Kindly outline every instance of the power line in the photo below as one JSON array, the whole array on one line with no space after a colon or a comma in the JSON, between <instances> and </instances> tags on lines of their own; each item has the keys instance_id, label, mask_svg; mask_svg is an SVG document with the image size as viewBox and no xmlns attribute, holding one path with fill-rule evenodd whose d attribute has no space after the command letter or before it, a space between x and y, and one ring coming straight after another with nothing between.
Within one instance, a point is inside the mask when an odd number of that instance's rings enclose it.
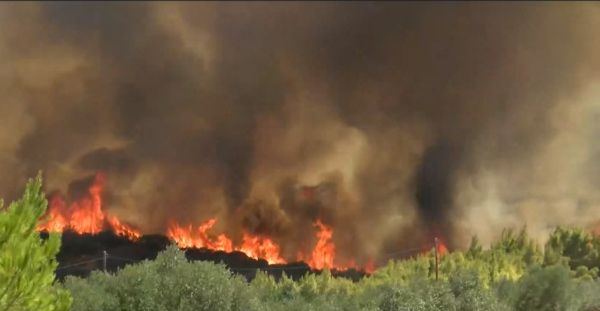
<instances>
[{"instance_id":1,"label":"power line","mask_svg":"<svg viewBox=\"0 0 600 311\"><path fill-rule=\"evenodd\" d=\"M98 261L104 259L101 257L99 258L97 258L89 260L83 261L76 263L60 267L59 267L55 270L57 271L73 267L81 265Z\"/></svg>"},{"instance_id":2,"label":"power line","mask_svg":"<svg viewBox=\"0 0 600 311\"><path fill-rule=\"evenodd\" d=\"M143 259L136 260L127 258L119 257L112 255L108 255L109 260L110 259L114 259L123 261L134 262L139 262L145 260Z\"/></svg>"},{"instance_id":3,"label":"power line","mask_svg":"<svg viewBox=\"0 0 600 311\"><path fill-rule=\"evenodd\" d=\"M64 266L58 267L56 271L62 270L98 261L103 259L103 266L105 272L108 259L128 262L131 263L138 263L147 259L134 259L111 255L104 251L102 257L100 257L71 264ZM235 267L227 266L227 268L233 271L253 271L260 270L264 271L287 270L312 270L311 266L305 265L299 266L277 266L255 267ZM395 259L393 257L420 252L426 251L427 249L423 247L416 247L408 249L400 251L383 254L383 257L378 258L379 263L383 259Z\"/></svg>"},{"instance_id":4,"label":"power line","mask_svg":"<svg viewBox=\"0 0 600 311\"><path fill-rule=\"evenodd\" d=\"M395 252L384 254L382 258L386 258L402 255L425 251L428 249L421 247L417 247L419 248L413 248Z\"/></svg>"}]
</instances>

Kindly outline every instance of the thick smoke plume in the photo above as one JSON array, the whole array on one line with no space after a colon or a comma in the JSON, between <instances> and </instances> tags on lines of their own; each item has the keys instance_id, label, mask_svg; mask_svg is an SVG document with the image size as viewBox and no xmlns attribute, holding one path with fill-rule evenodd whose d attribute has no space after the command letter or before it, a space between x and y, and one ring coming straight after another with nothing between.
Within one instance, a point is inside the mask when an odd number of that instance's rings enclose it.
<instances>
[{"instance_id":1,"label":"thick smoke plume","mask_svg":"<svg viewBox=\"0 0 600 311\"><path fill-rule=\"evenodd\" d=\"M243 230L272 235L286 256L294 257L297 250L310 248L314 220L319 219L333 227L338 256L360 260L418 246L438 234L454 247L463 246L474 233L487 242L504 227L526 226L533 235L543 234L557 224L590 226L600 219L599 177L600 56L600 7L593 3L55 3L0 4L0 193L9 200L19 192L26 178L43 169L48 189L76 197L97 170L106 172L108 180L105 208L147 232L163 232L169 220L198 223L216 216L218 229L237 237Z\"/></svg>"}]
</instances>

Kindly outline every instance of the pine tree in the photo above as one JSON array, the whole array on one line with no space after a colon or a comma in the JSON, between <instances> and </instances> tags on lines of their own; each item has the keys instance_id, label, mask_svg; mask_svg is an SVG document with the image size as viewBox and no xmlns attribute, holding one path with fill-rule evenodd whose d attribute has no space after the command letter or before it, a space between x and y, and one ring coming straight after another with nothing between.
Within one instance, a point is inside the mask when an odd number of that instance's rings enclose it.
<instances>
[{"instance_id":1,"label":"pine tree","mask_svg":"<svg viewBox=\"0 0 600 311\"><path fill-rule=\"evenodd\" d=\"M70 295L65 291L53 286L57 264L55 257L60 247L60 234L51 234L44 241L36 230L39 219L44 215L47 205L47 201L41 189L42 185L41 173L36 179L28 181L23 197L4 208L0 200L0 310L23 311L36 310L68 310L71 302Z\"/></svg>"}]
</instances>

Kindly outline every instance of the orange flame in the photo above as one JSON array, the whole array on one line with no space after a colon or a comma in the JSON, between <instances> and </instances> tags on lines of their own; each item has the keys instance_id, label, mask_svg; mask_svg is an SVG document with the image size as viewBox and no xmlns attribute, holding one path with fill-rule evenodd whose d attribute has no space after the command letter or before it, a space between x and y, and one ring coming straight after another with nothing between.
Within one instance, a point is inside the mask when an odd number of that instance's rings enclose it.
<instances>
[{"instance_id":1,"label":"orange flame","mask_svg":"<svg viewBox=\"0 0 600 311\"><path fill-rule=\"evenodd\" d=\"M315 221L315 226L320 230L317 234L318 241L315 247L312 252L312 257L308 260L308 264L311 268L315 269L334 268L335 250L335 246L331 240L333 235L333 229L325 225L319 220Z\"/></svg>"},{"instance_id":2,"label":"orange flame","mask_svg":"<svg viewBox=\"0 0 600 311\"><path fill-rule=\"evenodd\" d=\"M335 245L332 240L333 234L333 229L330 227L324 224L318 219L314 224L318 231L316 235L318 240L311 254L311 258L305 259L303 253L299 252L297 256L297 260L302 261L306 260L307 264L313 269L319 270L326 269L334 269L340 271L345 271L351 269L361 270L369 274L373 273L376 269L375 262L371 258L363 268L359 266L354 259L352 259L345 263L336 262L336 250Z\"/></svg>"},{"instance_id":3,"label":"orange flame","mask_svg":"<svg viewBox=\"0 0 600 311\"><path fill-rule=\"evenodd\" d=\"M108 219L107 219L110 225L113 229L113 230L117 235L125 237L131 240L137 240L141 237L142 233L125 224L121 223L117 217L113 216L109 216Z\"/></svg>"},{"instance_id":4,"label":"orange flame","mask_svg":"<svg viewBox=\"0 0 600 311\"><path fill-rule=\"evenodd\" d=\"M224 234L219 235L216 239L212 239L209 237L207 232L213 227L216 222L216 219L212 218L197 227L197 229L195 233L191 224L185 227L179 225L175 223L171 224L167 232L167 236L177 244L180 248L200 248L204 247L213 250L218 250L228 252L233 251L232 241Z\"/></svg>"},{"instance_id":5,"label":"orange flame","mask_svg":"<svg viewBox=\"0 0 600 311\"><path fill-rule=\"evenodd\" d=\"M50 199L48 211L48 220L45 224L37 226L39 231L61 232L69 226L69 222L65 216L66 212L66 204L63 198L59 195L55 195Z\"/></svg>"},{"instance_id":6,"label":"orange flame","mask_svg":"<svg viewBox=\"0 0 600 311\"><path fill-rule=\"evenodd\" d=\"M107 228L111 228L114 233L132 240L136 240L143 236L141 232L122 222L115 216L105 214L102 209L102 193L106 183L106 175L98 172L85 197L68 205L60 194L51 196L46 221L37 227L39 231L60 232L69 229L81 234L96 234ZM211 250L228 252L239 251L254 259L264 259L270 264L284 264L288 261L280 255L280 247L271 237L244 233L240 245L234 246L232 241L226 234L213 235L209 233L216 223L217 219L211 218L194 229L192 225L184 226L172 222L165 234L181 248L206 248ZM332 240L333 234L333 229L318 220L314 224L318 230L316 234L317 242L307 263L312 269L330 269L345 270L353 268L357 269L356 261L352 260L346 265L335 264L336 249ZM370 274L376 267L370 260L363 270ZM441 255L447 251L445 244L440 244L439 249ZM303 260L301 252L297 259ZM306 195L311 196L312 192L308 191Z\"/></svg>"},{"instance_id":7,"label":"orange flame","mask_svg":"<svg viewBox=\"0 0 600 311\"><path fill-rule=\"evenodd\" d=\"M244 234L241 247L233 247L232 241L225 234L221 234L214 238L210 238L208 231L216 224L216 219L212 218L200 225L194 231L192 225L188 225L187 227L181 226L175 223L171 224L167 232L167 236L177 244L180 248L206 248L212 250L218 250L228 252L235 250L245 253L248 257L256 259L263 258L270 264L284 263L286 262L279 254L280 250L279 246L269 238Z\"/></svg>"},{"instance_id":8,"label":"orange flame","mask_svg":"<svg viewBox=\"0 0 600 311\"><path fill-rule=\"evenodd\" d=\"M192 225L185 227L179 225L173 222L169 227L167 233L167 237L176 242L177 245L181 248L199 248L204 247L203 239L194 237Z\"/></svg>"},{"instance_id":9,"label":"orange flame","mask_svg":"<svg viewBox=\"0 0 600 311\"><path fill-rule=\"evenodd\" d=\"M264 237L257 236L253 236L248 234L243 234L243 240L242 245L236 250L240 251L244 253L249 257L257 259L261 258L266 260L270 264L283 264L287 262L280 255L280 248L275 242L268 238Z\"/></svg>"},{"instance_id":10,"label":"orange flame","mask_svg":"<svg viewBox=\"0 0 600 311\"><path fill-rule=\"evenodd\" d=\"M106 176L102 173L97 173L93 183L90 187L86 196L71 204L67 210L65 200L59 195L55 195L50 199L48 211L49 216L46 222L37 228L41 231L61 232L66 229L70 229L80 234L89 233L93 234L98 233L104 228L104 214L101 207L102 203L101 194L106 181Z\"/></svg>"},{"instance_id":11,"label":"orange flame","mask_svg":"<svg viewBox=\"0 0 600 311\"><path fill-rule=\"evenodd\" d=\"M367 263L364 269L365 272L369 274L372 274L374 271L375 273L376 267L375 263L371 258Z\"/></svg>"},{"instance_id":12,"label":"orange flame","mask_svg":"<svg viewBox=\"0 0 600 311\"><path fill-rule=\"evenodd\" d=\"M433 257L435 251L437 251L437 253L440 257L446 255L449 251L445 243L442 238L437 238L437 250L436 247L435 240L434 242L427 245L420 253L423 255L432 255Z\"/></svg>"},{"instance_id":13,"label":"orange flame","mask_svg":"<svg viewBox=\"0 0 600 311\"><path fill-rule=\"evenodd\" d=\"M95 234L101 232L104 226L104 215L101 208L102 204L101 194L105 184L106 176L99 172L96 176L92 185L88 190L88 196L83 198L79 201L72 204L71 209L72 211L70 219L69 226L72 230L80 234L87 233Z\"/></svg>"},{"instance_id":14,"label":"orange flame","mask_svg":"<svg viewBox=\"0 0 600 311\"><path fill-rule=\"evenodd\" d=\"M438 240L437 251L440 256L442 256L448 253L448 249L444 242L440 239Z\"/></svg>"},{"instance_id":15,"label":"orange flame","mask_svg":"<svg viewBox=\"0 0 600 311\"><path fill-rule=\"evenodd\" d=\"M60 194L52 196L49 201L48 213L48 217L46 222L38 226L38 231L59 232L69 229L80 234L96 234L102 231L105 227L105 219L116 234L134 240L140 238L142 233L123 223L113 216L106 217L102 209L102 193L106 183L106 174L99 172L96 175L92 184L89 188L87 195L75 202L72 202L68 208L66 202Z\"/></svg>"}]
</instances>

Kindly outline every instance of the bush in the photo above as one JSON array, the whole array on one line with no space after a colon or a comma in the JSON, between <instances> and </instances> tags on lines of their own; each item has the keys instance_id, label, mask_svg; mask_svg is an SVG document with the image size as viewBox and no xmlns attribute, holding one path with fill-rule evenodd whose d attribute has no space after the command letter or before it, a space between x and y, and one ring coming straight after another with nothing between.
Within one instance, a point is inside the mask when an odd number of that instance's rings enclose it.
<instances>
[{"instance_id":1,"label":"bush","mask_svg":"<svg viewBox=\"0 0 600 311\"><path fill-rule=\"evenodd\" d=\"M410 310L413 311L451 311L456 310L456 305L454 297L450 288L446 282L438 282L426 279L415 279L407 285L398 283L381 286L381 295L378 299L378 309L382 311Z\"/></svg>"},{"instance_id":2,"label":"bush","mask_svg":"<svg viewBox=\"0 0 600 311\"><path fill-rule=\"evenodd\" d=\"M477 271L471 270L460 270L451 275L449 281L450 287L456 299L456 310L467 311L482 311L509 310L508 306L498 301L497 296L490 290L484 287Z\"/></svg>"},{"instance_id":3,"label":"bush","mask_svg":"<svg viewBox=\"0 0 600 311\"><path fill-rule=\"evenodd\" d=\"M545 255L522 231L517 235L505 230L500 240L485 251L475 239L467 252L454 252L441 257L439 279L435 281L434 262L431 252L415 258L401 261L391 261L372 275L357 282L334 277L326 270L319 274L308 274L295 282L284 274L278 281L264 272L257 272L255 279L248 284L242 277L232 275L225 266L204 262L189 262L182 252L172 245L154 260L129 266L113 275L95 271L88 279L68 277L64 286L73 293L73 311L136 310L226 310L272 311L283 310L347 311L354 310L377 311L438 311L600 311L600 284L597 280L597 267L588 267L595 255L589 236L558 233ZM561 258L554 264L550 264L550 258ZM585 245L581 252L574 245ZM575 266L568 263L579 263Z\"/></svg>"},{"instance_id":4,"label":"bush","mask_svg":"<svg viewBox=\"0 0 600 311\"><path fill-rule=\"evenodd\" d=\"M295 282L284 274L278 282L272 277L263 272L259 272L250 285L252 291L261 302L260 310L366 310L364 306L361 306L357 292L357 285L349 280L333 277L329 271L325 270L320 274L307 274L297 282Z\"/></svg>"},{"instance_id":5,"label":"bush","mask_svg":"<svg viewBox=\"0 0 600 311\"><path fill-rule=\"evenodd\" d=\"M254 300L248 294L248 286L241 277L232 275L230 271L224 266L206 262L189 262L185 257L184 252L174 246L170 246L153 261L147 261L137 264L128 266L114 275L97 272L87 279L72 277L66 278L65 285L72 293L74 301L72 310L126 310L131 311L162 310L166 311L177 310L181 311L214 310L250 310L256 308Z\"/></svg>"},{"instance_id":6,"label":"bush","mask_svg":"<svg viewBox=\"0 0 600 311\"><path fill-rule=\"evenodd\" d=\"M598 299L600 292L600 287L597 282L585 278L581 279L573 278L573 273L566 267L562 265L556 265L547 267L537 267L533 269L515 284L517 290L512 291L514 296L512 299L515 311L535 310L544 311L581 311L596 310L600 305L600 299Z\"/></svg>"}]
</instances>

